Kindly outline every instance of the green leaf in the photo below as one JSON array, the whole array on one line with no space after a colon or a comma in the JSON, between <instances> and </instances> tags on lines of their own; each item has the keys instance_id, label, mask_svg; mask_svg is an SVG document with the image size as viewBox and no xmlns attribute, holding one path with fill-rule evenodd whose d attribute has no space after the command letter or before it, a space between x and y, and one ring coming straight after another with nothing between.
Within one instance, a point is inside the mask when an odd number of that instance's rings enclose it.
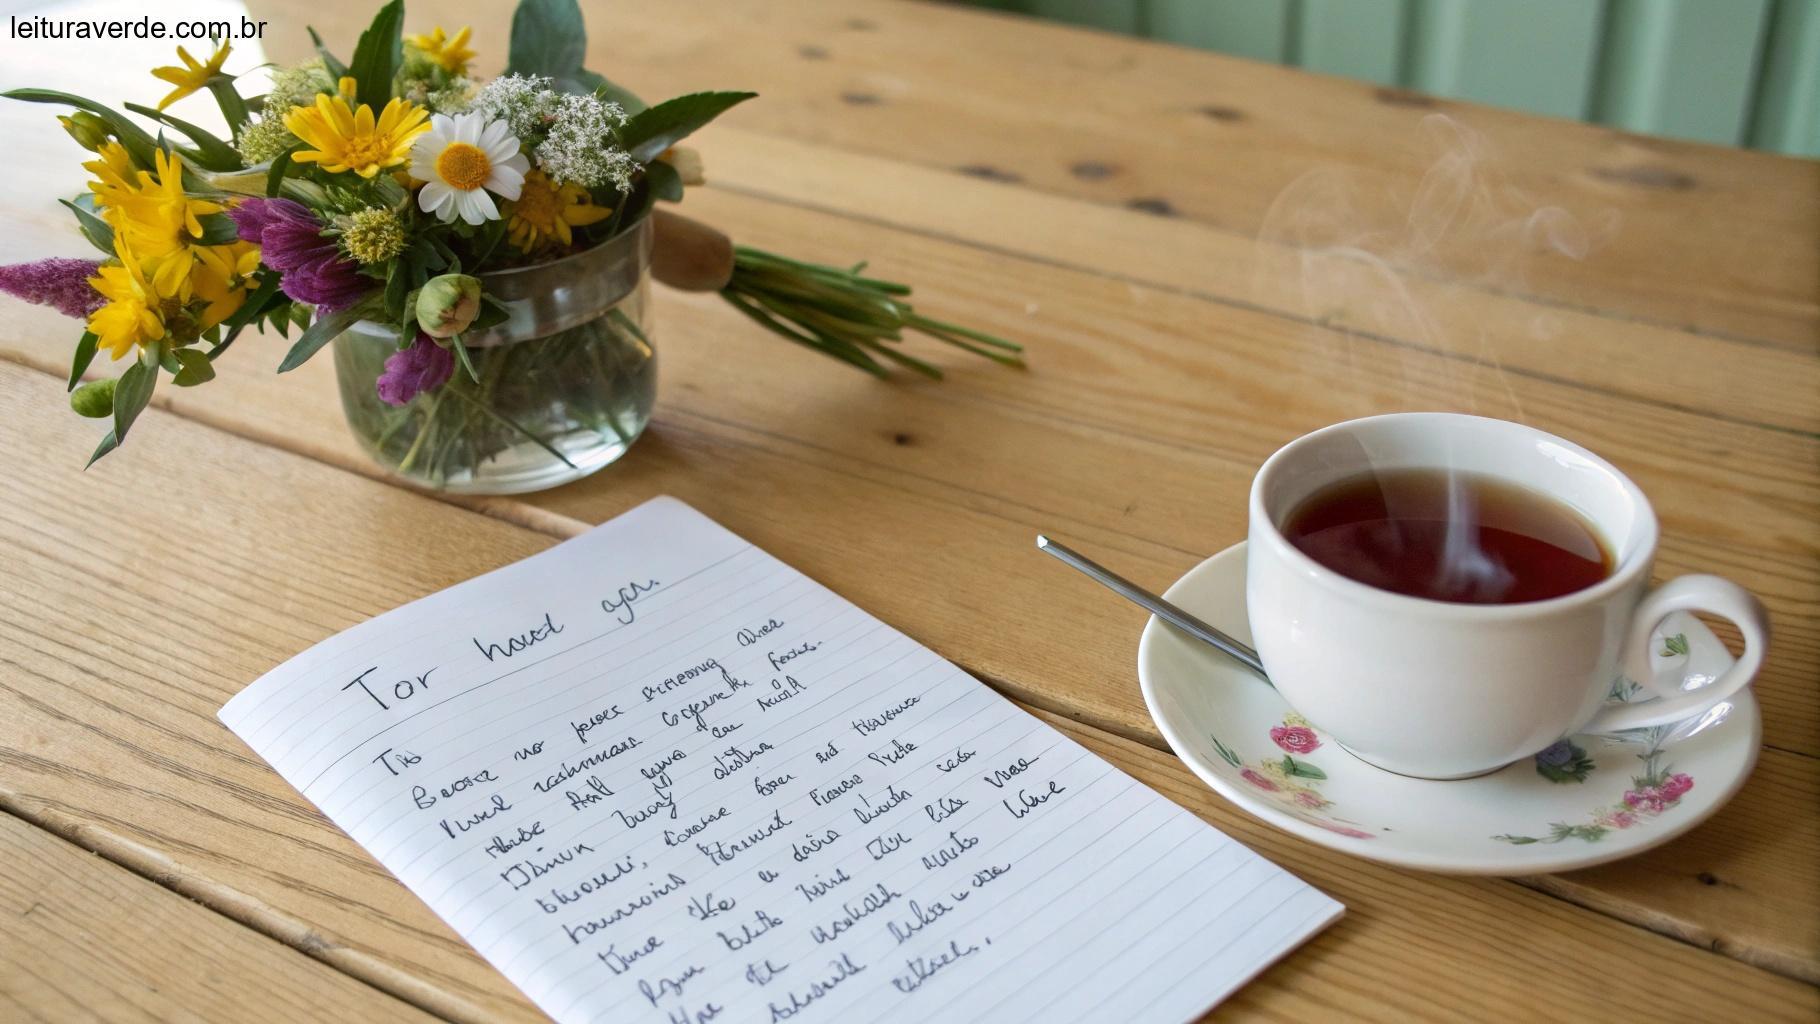
<instances>
[{"instance_id":1,"label":"green leaf","mask_svg":"<svg viewBox=\"0 0 1820 1024\"><path fill-rule=\"evenodd\" d=\"M450 341L450 347L461 366L472 380L478 383L479 379L477 371L472 362L466 346L458 337Z\"/></svg>"},{"instance_id":2,"label":"green leaf","mask_svg":"<svg viewBox=\"0 0 1820 1024\"><path fill-rule=\"evenodd\" d=\"M199 349L189 348L175 350L175 356L181 367L174 376L173 383L180 387L190 387L212 380L216 374L209 356Z\"/></svg>"},{"instance_id":3,"label":"green leaf","mask_svg":"<svg viewBox=\"0 0 1820 1024\"><path fill-rule=\"evenodd\" d=\"M584 68L586 41L585 21L576 0L522 0L515 11L509 48L507 71L524 75L543 75L553 79L555 88L565 92L580 94L590 93L618 103L629 113L637 114L647 106L633 93Z\"/></svg>"},{"instance_id":4,"label":"green leaf","mask_svg":"<svg viewBox=\"0 0 1820 1024\"><path fill-rule=\"evenodd\" d=\"M568 77L582 68L586 49L586 33L585 22L576 0L521 0L514 14L508 56L507 72L525 75L543 75L555 78Z\"/></svg>"},{"instance_id":5,"label":"green leaf","mask_svg":"<svg viewBox=\"0 0 1820 1024\"><path fill-rule=\"evenodd\" d=\"M1242 763L1238 755L1223 744L1217 738L1210 735L1213 745L1223 760L1234 767L1240 767Z\"/></svg>"},{"instance_id":6,"label":"green leaf","mask_svg":"<svg viewBox=\"0 0 1820 1024\"><path fill-rule=\"evenodd\" d=\"M501 303L489 296L482 294L481 308L474 321L469 325L468 330L484 330L506 322L510 317L510 310Z\"/></svg>"},{"instance_id":7,"label":"green leaf","mask_svg":"<svg viewBox=\"0 0 1820 1024\"><path fill-rule=\"evenodd\" d=\"M75 350L66 390L74 390L80 382L81 378L91 364L97 352L98 338L91 332L85 332L79 340Z\"/></svg>"},{"instance_id":8,"label":"green leaf","mask_svg":"<svg viewBox=\"0 0 1820 1024\"><path fill-rule=\"evenodd\" d=\"M142 167L148 169L155 166L153 153L157 145L152 136L130 120L103 104L78 96L54 90L31 88L10 90L0 96L29 102L67 105L93 113L105 120L136 162Z\"/></svg>"},{"instance_id":9,"label":"green leaf","mask_svg":"<svg viewBox=\"0 0 1820 1024\"><path fill-rule=\"evenodd\" d=\"M383 300L387 317L395 321L402 321L404 317L404 302L408 289L408 269L403 259L396 259L387 267Z\"/></svg>"},{"instance_id":10,"label":"green leaf","mask_svg":"<svg viewBox=\"0 0 1820 1024\"><path fill-rule=\"evenodd\" d=\"M1536 837L1506 834L1491 837L1495 840L1503 841L1515 845L1526 845L1540 842Z\"/></svg>"},{"instance_id":11,"label":"green leaf","mask_svg":"<svg viewBox=\"0 0 1820 1024\"><path fill-rule=\"evenodd\" d=\"M116 442L123 441L133 423L149 402L155 388L158 372L156 368L141 361L134 361L119 378L114 394L113 408L114 426L112 436Z\"/></svg>"},{"instance_id":12,"label":"green leaf","mask_svg":"<svg viewBox=\"0 0 1820 1024\"><path fill-rule=\"evenodd\" d=\"M657 199L654 184L647 175L634 189L630 196L621 202L611 218L592 227L601 232L597 237L614 237L626 228L636 224L650 212Z\"/></svg>"},{"instance_id":13,"label":"green leaf","mask_svg":"<svg viewBox=\"0 0 1820 1024\"><path fill-rule=\"evenodd\" d=\"M350 308L321 315L307 327L285 356L278 369L280 373L287 372L303 364L327 343L365 315L365 302Z\"/></svg>"},{"instance_id":14,"label":"green leaf","mask_svg":"<svg viewBox=\"0 0 1820 1024\"><path fill-rule=\"evenodd\" d=\"M1663 637L1664 648L1663 657L1689 654L1690 648L1684 632Z\"/></svg>"},{"instance_id":15,"label":"green leaf","mask_svg":"<svg viewBox=\"0 0 1820 1024\"><path fill-rule=\"evenodd\" d=\"M146 106L129 102L124 104L128 110L161 122L182 133L193 141L197 148L194 152L196 162L205 169L215 171L240 170L244 165L239 153L230 145L199 126Z\"/></svg>"},{"instance_id":16,"label":"green leaf","mask_svg":"<svg viewBox=\"0 0 1820 1024\"><path fill-rule=\"evenodd\" d=\"M118 446L118 441L114 432L110 431L103 439L94 451L85 465L85 469L91 466L98 460L112 451Z\"/></svg>"},{"instance_id":17,"label":"green leaf","mask_svg":"<svg viewBox=\"0 0 1820 1024\"><path fill-rule=\"evenodd\" d=\"M272 160L266 178L265 195L269 198L278 196L284 177L292 163L293 154L303 147L301 143L284 151Z\"/></svg>"},{"instance_id":18,"label":"green leaf","mask_svg":"<svg viewBox=\"0 0 1820 1024\"><path fill-rule=\"evenodd\" d=\"M79 203L68 200L58 200L76 215L82 234L93 245L111 258L115 256L113 228L96 214Z\"/></svg>"},{"instance_id":19,"label":"green leaf","mask_svg":"<svg viewBox=\"0 0 1820 1024\"><path fill-rule=\"evenodd\" d=\"M633 116L618 132L621 143L638 163L648 163L672 145L696 131L730 108L757 95L753 92L701 92L678 97L653 106Z\"/></svg>"},{"instance_id":20,"label":"green leaf","mask_svg":"<svg viewBox=\"0 0 1820 1024\"><path fill-rule=\"evenodd\" d=\"M198 219L204 231L195 244L210 246L228 244L239 239L238 226L228 214L224 213L206 214Z\"/></svg>"},{"instance_id":21,"label":"green leaf","mask_svg":"<svg viewBox=\"0 0 1820 1024\"><path fill-rule=\"evenodd\" d=\"M669 163L662 161L653 161L644 169L647 185L653 198L670 202L681 202L684 197L684 184L678 172Z\"/></svg>"},{"instance_id":22,"label":"green leaf","mask_svg":"<svg viewBox=\"0 0 1820 1024\"><path fill-rule=\"evenodd\" d=\"M593 93L597 98L617 103L629 114L638 114L649 106L638 96L626 88L617 84L594 72L581 68L573 72L569 78L557 80L556 87L563 91L578 93Z\"/></svg>"},{"instance_id":23,"label":"green leaf","mask_svg":"<svg viewBox=\"0 0 1820 1024\"><path fill-rule=\"evenodd\" d=\"M360 103L370 105L376 114L391 97L393 81L402 62L402 45L401 36L404 14L403 0L391 0L375 16L371 24L359 39L349 69L357 84L357 97Z\"/></svg>"},{"instance_id":24,"label":"green leaf","mask_svg":"<svg viewBox=\"0 0 1820 1024\"><path fill-rule=\"evenodd\" d=\"M1324 770L1306 762L1298 761L1286 754L1283 760L1283 767L1288 775L1318 780L1325 780L1327 776Z\"/></svg>"},{"instance_id":25,"label":"green leaf","mask_svg":"<svg viewBox=\"0 0 1820 1024\"><path fill-rule=\"evenodd\" d=\"M418 329L415 313L416 304L422 287L416 287L407 292L403 300L402 309L406 312L398 317L399 328L400 348L407 347L415 340Z\"/></svg>"},{"instance_id":26,"label":"green leaf","mask_svg":"<svg viewBox=\"0 0 1820 1024\"><path fill-rule=\"evenodd\" d=\"M313 27L308 27L307 30L327 71L331 78L337 81L349 74L349 68L328 50L321 37Z\"/></svg>"},{"instance_id":27,"label":"green leaf","mask_svg":"<svg viewBox=\"0 0 1820 1024\"><path fill-rule=\"evenodd\" d=\"M69 399L71 407L77 414L89 418L108 418L112 416L115 390L118 382L113 377L85 383L71 392Z\"/></svg>"},{"instance_id":28,"label":"green leaf","mask_svg":"<svg viewBox=\"0 0 1820 1024\"><path fill-rule=\"evenodd\" d=\"M241 97L234 85L232 79L226 76L218 75L209 80L208 87L229 126L230 134L237 135L250 119L249 102Z\"/></svg>"}]
</instances>

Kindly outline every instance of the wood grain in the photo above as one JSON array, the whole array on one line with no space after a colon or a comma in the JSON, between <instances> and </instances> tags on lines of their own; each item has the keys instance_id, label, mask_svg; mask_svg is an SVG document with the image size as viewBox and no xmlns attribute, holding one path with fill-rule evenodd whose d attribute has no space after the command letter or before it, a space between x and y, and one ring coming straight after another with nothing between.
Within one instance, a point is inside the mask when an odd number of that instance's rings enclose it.
<instances>
[{"instance_id":1,"label":"wood grain","mask_svg":"<svg viewBox=\"0 0 1820 1024\"><path fill-rule=\"evenodd\" d=\"M1415 183L1444 153L1423 118L1444 112L1483 136L1483 166L1524 212L1553 205L1580 217L1595 237L1620 226L1586 263L1543 262L1509 288L1542 304L1816 350L1820 336L1820 162L1659 139L1444 100L1138 40L935 3L794 0L758 5L716 0L679 19L660 6L614 8L610 28L595 27L588 62L650 98L713 87L756 89L763 97L728 116L728 124L816 145L1018 184L1030 190L1198 222L1239 239L1254 238L1283 190L1308 173L1343 172L1357 184L1352 229L1361 233L1395 218L1407 205ZM271 19L269 51L279 60L306 56L305 20L347 49L367 18L363 5L301 8L254 2L256 14ZM467 0L449 0L437 13L448 24L472 23L478 40L498 40L480 59L487 74L502 63L509 8ZM1484 262L1483 241L1464 236L1434 259L1459 277Z\"/></svg>"},{"instance_id":2,"label":"wood grain","mask_svg":"<svg viewBox=\"0 0 1820 1024\"><path fill-rule=\"evenodd\" d=\"M1291 339L1248 345L1236 330L1265 328L1276 321L1255 315L1215 343L1231 347L1206 356L1164 327L1123 339L1138 355L1089 335L1061 348L1079 315L1063 312L1043 366L1027 377L961 365L946 387L883 387L749 331L713 300L678 297L661 311L657 334L666 359L657 425L626 462L592 480L523 502L492 501L494 512L540 507L583 522L597 522L649 495L673 491L918 637L943 636L944 652L1013 696L1161 746L1129 673L1141 615L1035 557L1028 543L1038 529L1057 530L1113 555L1140 581L1160 589L1207 551L1241 536L1244 484L1275 438L1243 436L1273 416L1283 437L1305 427L1287 402L1331 401L1347 384L1343 373L1308 384L1313 400L1277 387L1284 404L1252 403L1250 420L1214 419L1178 376L1213 383L1290 380L1294 366L1269 362ZM1778 612L1779 647L1760 686L1772 744L1801 753L1815 748L1813 523L1804 442L1721 424L1738 436L1707 454L1716 485L1687 474L1681 451L1655 437L1666 423L1695 452L1715 444L1689 416L1636 403L1624 424L1556 398L1574 437L1594 430L1628 442L1615 457L1663 502L1669 533L1662 571L1720 570L1764 593ZM233 352L208 388L164 392L174 408L242 434L362 471L372 469L342 427L326 362L279 378L268 373L282 346L264 343ZM1560 890L1682 935L1728 934L1733 947L1778 963L1811 961L1820 944L1799 918L1817 905L1769 897L1776 872L1811 873L1811 845L1794 842L1755 862L1764 874L1728 892L1768 908L1746 932L1729 932L1732 911L1696 881L1701 871L1662 851L1652 871L1676 882L1604 901L1589 897L1597 882ZM889 236L893 261L960 282L986 257L945 243ZM1174 397L1147 406L1104 368L1129 361ZM1116 302L1111 289L1088 275L1071 274L1055 290L1067 303ZM864 522L892 542L861 545L831 560L822 544ZM1189 420L1162 441L1140 435L1145 409ZM1045 609L1013 632L991 627L1001 606ZM782 235L790 226L760 220L770 207L745 201L745 222ZM1802 798L1765 781L1764 814ZM839 247L841 223L812 220L818 245ZM63 359L49 344L19 349L49 368ZM51 338L54 321L6 335ZM828 432L831 419L854 428ZM926 553L906 563L902 549Z\"/></svg>"},{"instance_id":3,"label":"wood grain","mask_svg":"<svg viewBox=\"0 0 1820 1024\"><path fill-rule=\"evenodd\" d=\"M1710 415L1809 434L1820 432L1820 361L1814 351L1763 345L1536 302L1495 287L1496 281L1461 280L1433 267L1406 267L1392 277L1367 260L1266 244L1185 218L1162 218L991 179L717 125L702 138L712 187L1082 270L1153 290L1186 294L1212 304L1264 309L1301 323L1308 337L1338 339L1349 332L1441 354L1451 361L1580 386L1594 401L1613 393ZM1541 252L1530 260L1563 259Z\"/></svg>"},{"instance_id":4,"label":"wood grain","mask_svg":"<svg viewBox=\"0 0 1820 1024\"><path fill-rule=\"evenodd\" d=\"M0 1017L21 1024L30 1021L244 1022L250 1019L426 1022L434 1019L421 1011L248 928L242 926L21 819L0 812L0 909Z\"/></svg>"},{"instance_id":5,"label":"wood grain","mask_svg":"<svg viewBox=\"0 0 1820 1024\"><path fill-rule=\"evenodd\" d=\"M1780 635L1761 682L1770 746L1811 754L1820 748L1820 504L1820 441L1617 396L1593 396L1575 384L1474 372L1434 355L1361 338L1314 337L1283 318L1167 293L1133 293L1132 286L1107 278L708 190L688 204L737 225L750 241L835 263L869 251L879 272L923 283L929 310L1030 341L1033 370L1021 374L942 352L932 355L952 371L947 384L885 386L760 333L711 296L664 296L656 324L663 362L659 419L942 503L987 510L1033 534L1044 529L1157 561L1129 565L1145 581L1161 587L1196 559L1243 537L1243 496L1253 469L1280 443L1329 421L1400 408L1448 408L1516 417L1586 444L1626 469L1653 497L1663 521L1662 575L1711 570L1733 577L1768 600ZM259 431L279 416L310 420L262 435L281 445L341 443L334 399L298 402L299 373L271 376L281 343L251 339L209 387L164 393L185 412ZM1078 687L1065 675L1044 677L1100 725L1156 736L1134 693L1113 694L1102 680L1127 677L1130 659L1120 656L1093 664ZM973 534L885 502L865 509L867 522L918 517L909 528L1011 576L1026 564L1028 537ZM51 371L66 360L68 327L47 313L13 307L0 313L0 347ZM617 485L589 483L527 500L589 522L605 517L592 497ZM987 634L988 651L964 653L970 664L995 676L1017 677L1024 645ZM1057 616L1051 626L1056 641L1078 621Z\"/></svg>"},{"instance_id":6,"label":"wood grain","mask_svg":"<svg viewBox=\"0 0 1820 1024\"><path fill-rule=\"evenodd\" d=\"M58 387L43 374L0 364L0 411L20 427L14 497L0 506L0 549L15 582L0 610L0 758L4 807L256 923L339 968L454 1019L535 1019L530 1007L421 905L224 731L212 715L219 703L257 674L310 643L383 609L549 545L553 538L151 410L136 458L84 475L73 464L88 446L53 417ZM1624 988L1625 1011L1654 1016L1719 1016L1740 1011L1764 1019L1806 1020L1820 1004L1814 987L1597 915L1507 881L1435 878L1355 861L1270 830L1218 801L1170 756L1051 715L1049 720L1137 777L1349 903L1346 921L1242 992L1231 1013L1291 1020L1339 1007L1364 1020L1455 1019L1495 1000L1541 1015L1577 1013L1610 999L1614 975L1642 966L1652 983ZM867 543L864 538L826 538L822 566ZM147 528L131 539L116 533L124 511ZM1599 948L1601 958L1560 957L1558 949ZM30 509L55 507L60 516L22 521ZM108 602L97 602L97 580L114 582ZM151 542L161 534L187 537L186 543Z\"/></svg>"}]
</instances>

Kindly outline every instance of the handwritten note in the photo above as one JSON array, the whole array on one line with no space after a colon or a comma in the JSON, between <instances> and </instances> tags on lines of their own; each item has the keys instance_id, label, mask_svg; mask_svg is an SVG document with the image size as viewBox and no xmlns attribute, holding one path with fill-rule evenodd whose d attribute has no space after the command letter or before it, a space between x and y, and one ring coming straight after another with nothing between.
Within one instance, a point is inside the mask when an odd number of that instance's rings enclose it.
<instances>
[{"instance_id":1,"label":"handwritten note","mask_svg":"<svg viewBox=\"0 0 1820 1024\"><path fill-rule=\"evenodd\" d=\"M931 652L676 500L661 497L556 548L370 620L312 648L260 679L222 708L221 719L550 1015L560 1021L1178 1021L1192 1018L1339 915L1340 906L1134 781Z\"/></svg>"}]
</instances>

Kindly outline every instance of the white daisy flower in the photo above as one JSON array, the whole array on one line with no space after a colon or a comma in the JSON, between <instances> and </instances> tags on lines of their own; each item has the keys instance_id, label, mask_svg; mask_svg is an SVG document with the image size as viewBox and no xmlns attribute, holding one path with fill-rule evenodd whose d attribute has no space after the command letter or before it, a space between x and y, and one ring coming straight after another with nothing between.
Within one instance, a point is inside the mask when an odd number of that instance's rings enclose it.
<instances>
[{"instance_id":1,"label":"white daisy flower","mask_svg":"<svg viewBox=\"0 0 1820 1024\"><path fill-rule=\"evenodd\" d=\"M421 135L411 150L410 175L426 183L418 193L419 207L447 224L458 218L473 226L501 216L489 192L511 201L519 197L529 163L505 121L486 119L480 112L452 116L433 114L430 130Z\"/></svg>"}]
</instances>

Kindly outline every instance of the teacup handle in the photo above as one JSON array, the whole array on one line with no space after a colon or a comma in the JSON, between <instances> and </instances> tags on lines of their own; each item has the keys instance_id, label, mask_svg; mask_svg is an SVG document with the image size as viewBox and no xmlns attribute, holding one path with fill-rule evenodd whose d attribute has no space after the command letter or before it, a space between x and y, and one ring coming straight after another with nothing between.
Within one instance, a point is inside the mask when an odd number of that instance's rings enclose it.
<instances>
[{"instance_id":1,"label":"teacup handle","mask_svg":"<svg viewBox=\"0 0 1820 1024\"><path fill-rule=\"evenodd\" d=\"M1766 655L1770 631L1767 612L1757 597L1731 581L1716 576L1699 574L1676 578L1654 589L1642 599L1635 611L1621 661L1626 676L1660 698L1649 702L1609 705L1599 712L1580 732L1601 733L1669 724L1690 718L1732 696L1755 677ZM1711 683L1693 691L1665 691L1656 685L1650 659L1653 631L1668 614L1678 611L1705 612L1722 616L1735 624L1743 636L1744 650L1727 672Z\"/></svg>"}]
</instances>

